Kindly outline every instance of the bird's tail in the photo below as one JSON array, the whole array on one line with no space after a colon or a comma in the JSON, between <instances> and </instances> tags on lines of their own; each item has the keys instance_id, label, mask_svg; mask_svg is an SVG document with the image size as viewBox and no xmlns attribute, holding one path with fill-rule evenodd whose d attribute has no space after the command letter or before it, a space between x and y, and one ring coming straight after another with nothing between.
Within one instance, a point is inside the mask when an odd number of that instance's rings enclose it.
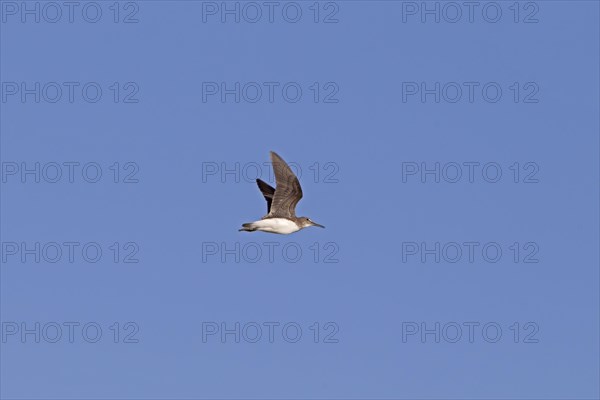
<instances>
[{"instance_id":1,"label":"bird's tail","mask_svg":"<svg viewBox=\"0 0 600 400\"><path fill-rule=\"evenodd\" d=\"M242 223L242 228L238 230L241 231L251 232L254 231L257 229L254 225L253 223L244 223L243 225Z\"/></svg>"}]
</instances>

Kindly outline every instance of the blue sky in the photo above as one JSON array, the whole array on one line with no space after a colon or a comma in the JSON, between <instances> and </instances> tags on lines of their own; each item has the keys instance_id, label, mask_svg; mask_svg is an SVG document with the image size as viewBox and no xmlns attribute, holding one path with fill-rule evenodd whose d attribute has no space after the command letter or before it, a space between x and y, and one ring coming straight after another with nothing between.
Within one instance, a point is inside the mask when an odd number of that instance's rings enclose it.
<instances>
[{"instance_id":1,"label":"blue sky","mask_svg":"<svg viewBox=\"0 0 600 400\"><path fill-rule=\"evenodd\" d=\"M28 1L29 15L20 3L2 1L0 78L2 82L1 141L1 393L2 398L554 398L598 398L599 309L598 230L599 34L597 1L560 1L479 3L471 9L434 3L381 1L278 2L272 7L234 3L183 1L159 1L82 3L72 10ZM304 194L297 211L324 225L287 236L237 232L240 225L265 215L265 203L253 181L256 176L271 182L267 163L272 149L298 169Z\"/></svg>"}]
</instances>

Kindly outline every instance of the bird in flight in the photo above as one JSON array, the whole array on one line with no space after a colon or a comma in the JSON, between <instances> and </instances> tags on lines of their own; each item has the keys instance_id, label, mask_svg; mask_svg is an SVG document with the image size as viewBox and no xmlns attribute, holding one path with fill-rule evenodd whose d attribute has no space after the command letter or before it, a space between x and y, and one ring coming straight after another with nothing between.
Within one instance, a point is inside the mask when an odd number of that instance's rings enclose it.
<instances>
[{"instance_id":1,"label":"bird in flight","mask_svg":"<svg viewBox=\"0 0 600 400\"><path fill-rule=\"evenodd\" d=\"M277 154L271 150L270 154L276 182L276 188L271 187L270 185L260 179L256 179L257 184L267 203L268 214L263 217L258 221L248 223L244 223L239 231L244 231L248 232L259 231L281 234L289 234L300 230L310 226L315 226L325 228L324 226L314 222L306 217L297 217L295 214L295 208L303 195L299 181L285 161Z\"/></svg>"}]
</instances>

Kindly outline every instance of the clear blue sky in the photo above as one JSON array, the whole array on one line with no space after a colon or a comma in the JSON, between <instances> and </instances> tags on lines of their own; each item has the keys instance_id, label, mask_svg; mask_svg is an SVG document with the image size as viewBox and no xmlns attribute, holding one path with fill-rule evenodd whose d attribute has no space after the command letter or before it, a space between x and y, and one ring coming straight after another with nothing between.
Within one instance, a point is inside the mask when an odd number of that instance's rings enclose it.
<instances>
[{"instance_id":1,"label":"clear blue sky","mask_svg":"<svg viewBox=\"0 0 600 400\"><path fill-rule=\"evenodd\" d=\"M440 23L421 11L421 3L341 1L337 5L321 3L315 24L314 2L298 2L300 22L291 23L281 16L285 6L287 19L295 19L296 7L280 3L273 9L273 24L267 7L255 24L256 9L241 8L240 23L220 22L220 3L139 1L137 7L123 3L116 16L113 2L97 2L101 14L97 23L90 23L82 16L83 3L72 11L41 7L39 24L17 3L1 1L1 398L599 398L599 7L597 1L522 1L517 14L512 2L498 2L502 14L495 24L496 9L440 8ZM265 203L252 180L257 164L268 181L266 165L270 149L302 169L303 198L297 211L327 227L310 228L290 236L238 232L240 225L265 215ZM240 103L235 102L235 93L221 101L220 84L240 82ZM240 342L210 332L240 325ZM419 174L439 163L440 181ZM98 166L103 173L98 182L89 184L80 174L86 162L86 178L93 181ZM23 168L39 168L40 183L34 183L35 172L20 178ZM221 178L222 167L233 170L239 162L240 180L233 173ZM98 246L103 251L98 263L89 262ZM439 82L439 103L428 93ZM66 242L77 242L70 262ZM96 16L93 4L85 9L87 20ZM476 242L471 263L467 243ZM56 162L63 175L55 183ZM103 97L91 103L99 86ZM292 103L299 86L303 97ZM257 325L263 334L254 344ZM493 103L498 86L503 96ZM94 344L96 326L103 330ZM295 327L303 329L296 344Z\"/></svg>"}]
</instances>

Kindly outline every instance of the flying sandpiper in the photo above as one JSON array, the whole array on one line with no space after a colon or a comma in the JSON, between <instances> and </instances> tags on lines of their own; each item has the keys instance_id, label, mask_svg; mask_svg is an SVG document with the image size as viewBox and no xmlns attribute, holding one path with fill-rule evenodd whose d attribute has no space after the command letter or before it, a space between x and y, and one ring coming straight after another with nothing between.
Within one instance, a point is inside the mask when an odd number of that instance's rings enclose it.
<instances>
[{"instance_id":1,"label":"flying sandpiper","mask_svg":"<svg viewBox=\"0 0 600 400\"><path fill-rule=\"evenodd\" d=\"M260 179L256 179L259 188L267 202L267 206L268 214L263 217L258 221L248 223L244 223L239 231L245 231L249 232L258 231L281 234L289 234L300 230L310 226L325 227L312 221L306 217L296 217L295 212L295 208L297 204L302 197L302 190L299 181L285 161L276 153L271 151L270 154L276 182L276 188L271 187L270 185Z\"/></svg>"}]
</instances>

